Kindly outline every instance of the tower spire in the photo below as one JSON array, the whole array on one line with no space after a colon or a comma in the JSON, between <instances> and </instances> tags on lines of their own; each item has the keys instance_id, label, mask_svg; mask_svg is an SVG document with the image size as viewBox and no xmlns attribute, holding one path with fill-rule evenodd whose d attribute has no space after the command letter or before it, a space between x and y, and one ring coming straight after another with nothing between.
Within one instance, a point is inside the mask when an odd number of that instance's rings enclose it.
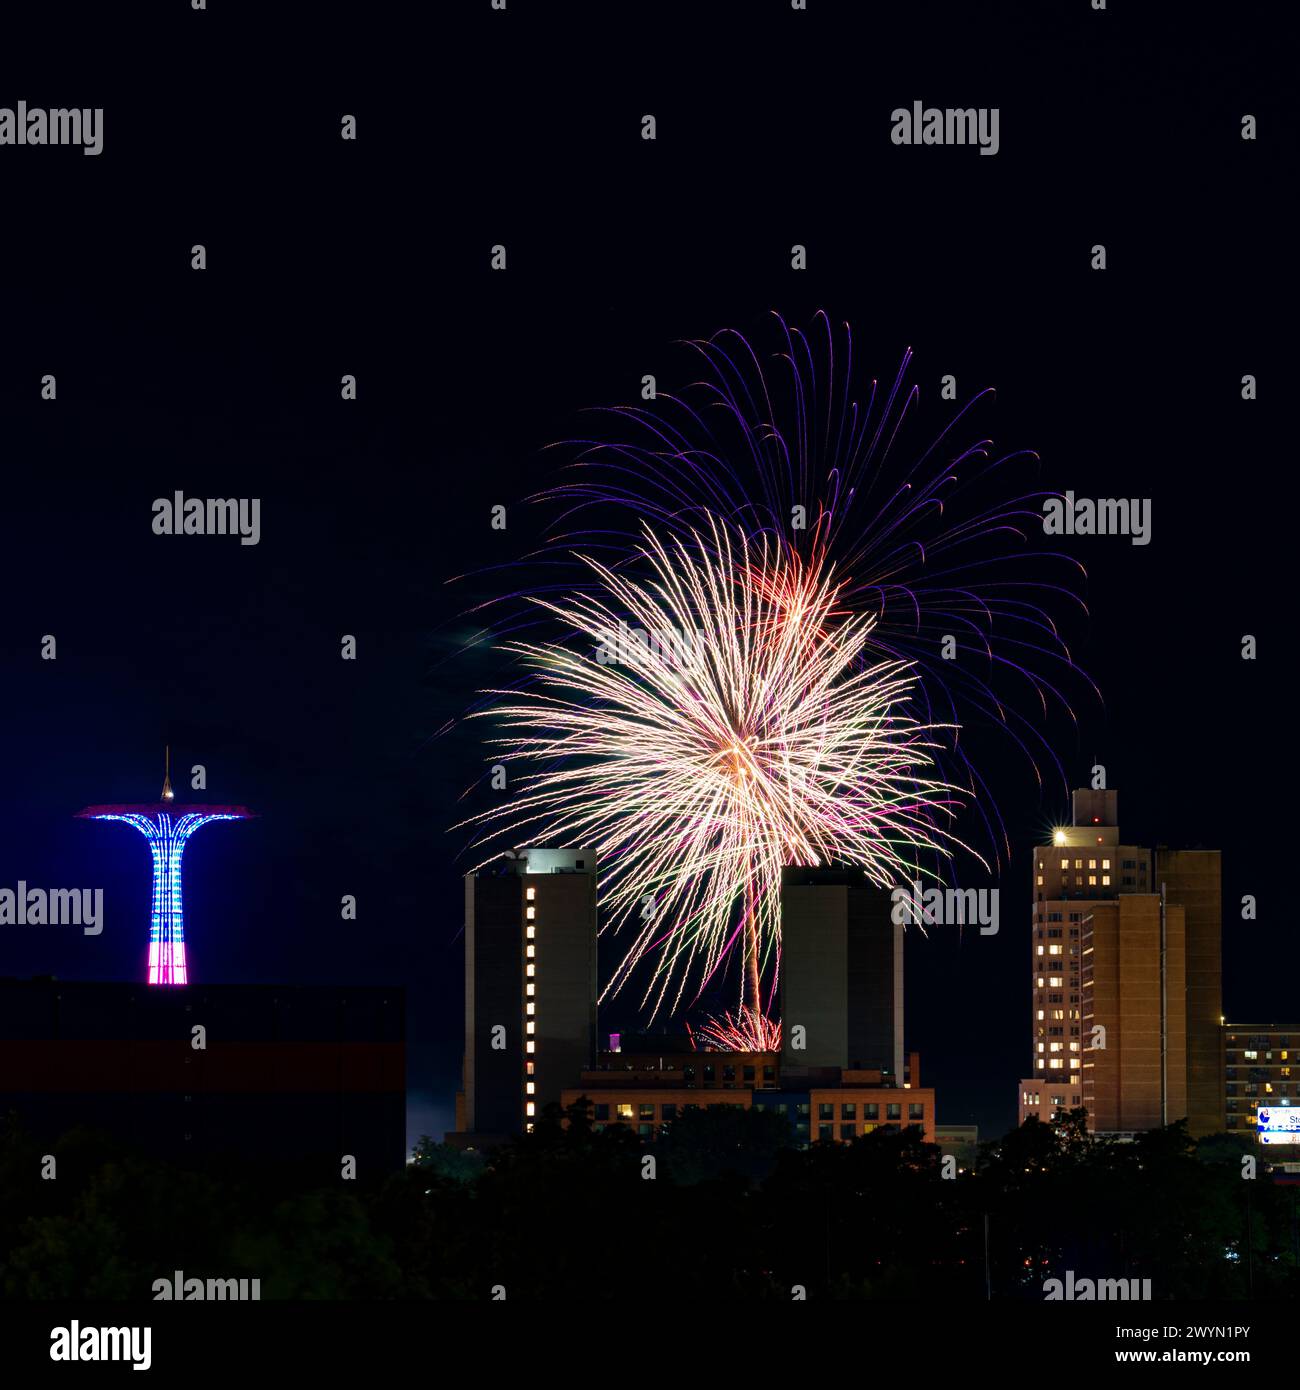
<instances>
[{"instance_id":1,"label":"tower spire","mask_svg":"<svg viewBox=\"0 0 1300 1390\"><path fill-rule=\"evenodd\" d=\"M164 802L170 802L174 800L174 793L170 781L170 746L167 744L165 755L165 774L161 797Z\"/></svg>"}]
</instances>

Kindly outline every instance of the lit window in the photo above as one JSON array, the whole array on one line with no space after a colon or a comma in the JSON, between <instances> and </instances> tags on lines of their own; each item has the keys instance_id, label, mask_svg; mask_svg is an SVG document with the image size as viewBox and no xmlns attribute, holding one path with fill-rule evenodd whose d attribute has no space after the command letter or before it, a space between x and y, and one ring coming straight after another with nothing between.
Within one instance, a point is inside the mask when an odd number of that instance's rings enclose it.
<instances>
[{"instance_id":1,"label":"lit window","mask_svg":"<svg viewBox=\"0 0 1300 1390\"><path fill-rule=\"evenodd\" d=\"M1041 873L1037 877L1037 886L1043 886L1044 882L1044 877Z\"/></svg>"},{"instance_id":2,"label":"lit window","mask_svg":"<svg viewBox=\"0 0 1300 1390\"><path fill-rule=\"evenodd\" d=\"M1045 1011L1040 1008L1037 1012L1037 1019L1041 1021L1045 1018Z\"/></svg>"},{"instance_id":3,"label":"lit window","mask_svg":"<svg viewBox=\"0 0 1300 1390\"><path fill-rule=\"evenodd\" d=\"M531 1095L535 1094L535 1082L529 1080L526 1084L526 1094Z\"/></svg>"},{"instance_id":4,"label":"lit window","mask_svg":"<svg viewBox=\"0 0 1300 1390\"><path fill-rule=\"evenodd\" d=\"M528 1021L525 1026L527 1034L535 1034L535 1023L532 1021ZM529 1005L530 1011L533 1006Z\"/></svg>"},{"instance_id":5,"label":"lit window","mask_svg":"<svg viewBox=\"0 0 1300 1390\"><path fill-rule=\"evenodd\" d=\"M1088 881L1090 886L1096 886L1097 882L1097 876L1094 874L1089 874Z\"/></svg>"},{"instance_id":6,"label":"lit window","mask_svg":"<svg viewBox=\"0 0 1300 1390\"><path fill-rule=\"evenodd\" d=\"M1109 886L1111 882L1111 876L1108 874L1103 874L1102 879L1102 886Z\"/></svg>"},{"instance_id":7,"label":"lit window","mask_svg":"<svg viewBox=\"0 0 1300 1390\"><path fill-rule=\"evenodd\" d=\"M529 940L535 938L535 926L529 925L526 929L526 935Z\"/></svg>"},{"instance_id":8,"label":"lit window","mask_svg":"<svg viewBox=\"0 0 1300 1390\"><path fill-rule=\"evenodd\" d=\"M1065 870L1069 868L1069 859L1062 859L1060 862L1060 869Z\"/></svg>"},{"instance_id":9,"label":"lit window","mask_svg":"<svg viewBox=\"0 0 1300 1390\"><path fill-rule=\"evenodd\" d=\"M532 996L535 994L535 983L526 983L526 996ZM531 972L531 966L530 968L530 974Z\"/></svg>"},{"instance_id":10,"label":"lit window","mask_svg":"<svg viewBox=\"0 0 1300 1390\"><path fill-rule=\"evenodd\" d=\"M1043 945L1039 944L1036 948L1036 955L1041 956L1045 954L1045 950Z\"/></svg>"},{"instance_id":11,"label":"lit window","mask_svg":"<svg viewBox=\"0 0 1300 1390\"><path fill-rule=\"evenodd\" d=\"M526 1014L531 1016L535 1014L535 1004L531 1002L526 1004ZM529 990L532 990L533 986L528 986Z\"/></svg>"},{"instance_id":12,"label":"lit window","mask_svg":"<svg viewBox=\"0 0 1300 1390\"><path fill-rule=\"evenodd\" d=\"M526 1114L530 1117L534 1116L536 1112L535 1106L535 1102L530 1101L526 1103Z\"/></svg>"},{"instance_id":13,"label":"lit window","mask_svg":"<svg viewBox=\"0 0 1300 1390\"><path fill-rule=\"evenodd\" d=\"M533 920L535 917L535 907L529 906L526 910L526 916L528 920Z\"/></svg>"},{"instance_id":14,"label":"lit window","mask_svg":"<svg viewBox=\"0 0 1300 1390\"><path fill-rule=\"evenodd\" d=\"M535 945L529 944L526 948L526 956L531 959L535 957Z\"/></svg>"},{"instance_id":15,"label":"lit window","mask_svg":"<svg viewBox=\"0 0 1300 1390\"><path fill-rule=\"evenodd\" d=\"M526 1050L529 1054L535 1052L535 1042L530 1040L531 1041L526 1042ZM531 1031L531 1025L529 1025L530 1029Z\"/></svg>"},{"instance_id":16,"label":"lit window","mask_svg":"<svg viewBox=\"0 0 1300 1390\"><path fill-rule=\"evenodd\" d=\"M1111 861L1107 858L1103 858L1101 862L1101 866L1103 870L1109 870L1111 867Z\"/></svg>"},{"instance_id":17,"label":"lit window","mask_svg":"<svg viewBox=\"0 0 1300 1390\"><path fill-rule=\"evenodd\" d=\"M532 901L535 897L536 888L530 886L526 891L526 896L529 901Z\"/></svg>"}]
</instances>

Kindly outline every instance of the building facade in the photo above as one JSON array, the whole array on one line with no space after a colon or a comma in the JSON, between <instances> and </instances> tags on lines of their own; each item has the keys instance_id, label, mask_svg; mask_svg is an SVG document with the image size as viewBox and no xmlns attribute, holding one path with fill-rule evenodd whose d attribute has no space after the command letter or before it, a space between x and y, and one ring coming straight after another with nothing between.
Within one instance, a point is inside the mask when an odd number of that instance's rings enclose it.
<instances>
[{"instance_id":1,"label":"building facade","mask_svg":"<svg viewBox=\"0 0 1300 1390\"><path fill-rule=\"evenodd\" d=\"M1186 1118L1194 1136L1221 1128L1219 1033L1221 1018L1221 867L1219 851L1149 849L1121 843L1115 790L1077 789L1072 794L1072 825L1055 830L1051 843L1034 849L1032 957L1033 1074L1018 1084L1020 1122L1033 1115L1045 1121L1066 1110L1086 1107L1090 1130L1126 1134Z\"/></svg>"},{"instance_id":2,"label":"building facade","mask_svg":"<svg viewBox=\"0 0 1300 1390\"><path fill-rule=\"evenodd\" d=\"M782 1068L788 1078L800 1070L824 1068L876 1070L889 1077L901 1077L905 1064L903 1045L903 924L893 921L891 892L868 884L860 869L787 868L783 873L781 904L782 944L781 968Z\"/></svg>"},{"instance_id":3,"label":"building facade","mask_svg":"<svg viewBox=\"0 0 1300 1390\"><path fill-rule=\"evenodd\" d=\"M591 1063L596 1047L597 951L597 855L590 849L527 847L465 878L465 1043L462 1092L457 1095L457 1129L447 1141L471 1147L530 1130L537 1116Z\"/></svg>"},{"instance_id":4,"label":"building facade","mask_svg":"<svg viewBox=\"0 0 1300 1390\"><path fill-rule=\"evenodd\" d=\"M877 1069L798 1068L793 1078L783 1077L781 1053L688 1052L655 1056L602 1053L599 1066L584 1072L580 1083L562 1093L565 1108L585 1100L594 1129L623 1124L649 1139L688 1110L730 1105L784 1114L799 1147L815 1142L848 1142L882 1128L919 1127L926 1142L936 1142L934 1089L920 1086L920 1057L914 1053L907 1058L902 1081Z\"/></svg>"},{"instance_id":5,"label":"building facade","mask_svg":"<svg viewBox=\"0 0 1300 1390\"><path fill-rule=\"evenodd\" d=\"M1248 1134L1276 1149L1279 1160L1300 1160L1300 1025L1224 1024L1221 1030L1223 1081L1219 1127L1231 1132ZM1259 1125L1260 1111L1284 1113L1266 1116L1268 1123ZM1288 1113L1296 1106L1296 1119Z\"/></svg>"}]
</instances>

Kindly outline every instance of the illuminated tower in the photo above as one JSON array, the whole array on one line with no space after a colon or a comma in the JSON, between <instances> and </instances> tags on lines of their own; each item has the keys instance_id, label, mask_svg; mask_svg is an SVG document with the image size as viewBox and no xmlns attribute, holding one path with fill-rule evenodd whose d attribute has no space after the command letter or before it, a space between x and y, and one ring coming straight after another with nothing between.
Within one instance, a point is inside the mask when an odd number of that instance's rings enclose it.
<instances>
[{"instance_id":1,"label":"illuminated tower","mask_svg":"<svg viewBox=\"0 0 1300 1390\"><path fill-rule=\"evenodd\" d=\"M168 749L166 774L159 803L94 805L77 812L77 818L125 822L140 831L148 841L153 863L153 880L147 984L154 985L184 985L188 983L184 938L181 866L185 845L198 829L211 821L250 819L254 813L241 806L207 805L176 805L170 781Z\"/></svg>"}]
</instances>

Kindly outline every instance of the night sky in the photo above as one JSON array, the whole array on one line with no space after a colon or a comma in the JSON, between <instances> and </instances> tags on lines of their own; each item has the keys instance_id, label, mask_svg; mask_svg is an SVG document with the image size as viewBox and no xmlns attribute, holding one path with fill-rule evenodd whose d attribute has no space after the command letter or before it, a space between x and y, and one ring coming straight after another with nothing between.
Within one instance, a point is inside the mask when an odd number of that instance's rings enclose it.
<instances>
[{"instance_id":1,"label":"night sky","mask_svg":"<svg viewBox=\"0 0 1300 1390\"><path fill-rule=\"evenodd\" d=\"M1224 850L1225 1013L1243 1021L1295 1021L1299 947L1282 885L1294 770L1277 569L1287 527L1278 316L1284 301L1281 114L1263 93L1268 6L915 3L905 17L827 0L625 6L468 0L434 6L294 7L280 17L215 1L205 14L181 5L58 8L57 31L12 37L0 62L0 104L103 106L105 152L1 147L0 511L0 886L104 887L106 931L0 927L0 974L142 979L149 883L145 845L129 828L73 821L85 803L155 799L169 741L179 797L195 762L208 768L207 800L248 804L260 820L206 828L186 852L187 938L193 978L208 982L395 983L407 987L411 1133L450 1129L463 1032L461 814L481 806L482 732L459 721L496 667L468 611L541 536L549 516L523 500L549 482L585 407L633 400L645 372L679 385L693 366L676 342L730 326L765 336L771 309L806 325L818 308L853 325L858 358L889 379L909 345L927 422L945 422L938 378L955 374L961 400L995 385L978 427L1003 448L1037 450L1043 487L1153 500L1153 540L1066 538L1087 569L1088 619L1071 632L1075 655L1103 691L1050 733L1075 785L1104 763L1127 841ZM1004 1131L1029 1054L1029 848L1068 814L1060 781L1040 786L1007 744L989 742L986 763L1015 850L1002 875L1002 931L994 938L912 935L907 954L907 1032L944 1121ZM914 102L1000 108L1000 153L891 145L890 111ZM153 535L151 502L180 489L189 496L261 498L262 541ZM602 1033L636 1022L631 999L602 1014ZM1259 921L1238 921L1241 894L1258 895ZM808 246L808 271L790 270L791 244ZM358 921L340 921L341 895L357 895ZM342 634L357 636L359 660L339 660ZM1242 634L1259 638L1260 660L1241 660ZM508 271L489 268L493 243L508 246ZM1259 400L1241 400L1242 374L1258 376ZM510 507L506 532L488 526L495 503ZM342 374L357 376L358 400L340 400ZM1093 244L1107 245L1108 269L1089 269ZM1258 117L1259 139L1239 138L1244 113ZM342 115L357 116L358 140L340 140ZM57 375L57 400L39 399L43 374ZM190 269L192 244L207 246L208 269ZM658 140L640 139L643 114L657 116Z\"/></svg>"}]
</instances>

